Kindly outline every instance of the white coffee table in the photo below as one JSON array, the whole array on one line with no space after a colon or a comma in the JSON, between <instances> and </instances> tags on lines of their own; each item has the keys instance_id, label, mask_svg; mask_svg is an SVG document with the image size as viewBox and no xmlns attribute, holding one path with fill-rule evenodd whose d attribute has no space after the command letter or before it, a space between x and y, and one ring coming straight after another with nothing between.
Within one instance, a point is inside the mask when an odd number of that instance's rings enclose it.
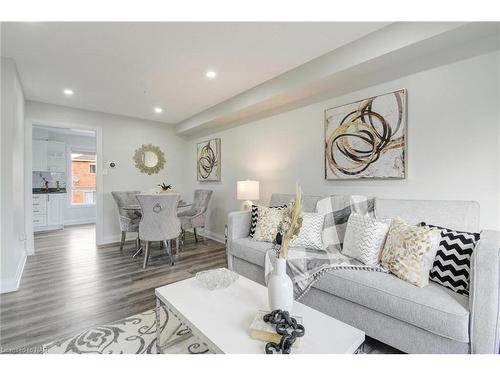
<instances>
[{"instance_id":1,"label":"white coffee table","mask_svg":"<svg viewBox=\"0 0 500 375\"><path fill-rule=\"evenodd\" d=\"M213 291L208 290L197 281L195 277L164 286L156 289L155 294L157 298L157 315L162 304L183 323L190 328L195 335L216 353L241 354L264 354L265 343L251 338L249 334L249 327L258 309L269 310L267 298L267 288L240 275L237 281L227 288ZM365 339L365 333L359 330L298 302L294 302L292 313L303 317L303 322L306 332L297 348L292 347L292 353L315 354L350 354L358 352ZM159 321L157 317L157 332L159 336ZM160 353L162 348L157 346Z\"/></svg>"}]
</instances>

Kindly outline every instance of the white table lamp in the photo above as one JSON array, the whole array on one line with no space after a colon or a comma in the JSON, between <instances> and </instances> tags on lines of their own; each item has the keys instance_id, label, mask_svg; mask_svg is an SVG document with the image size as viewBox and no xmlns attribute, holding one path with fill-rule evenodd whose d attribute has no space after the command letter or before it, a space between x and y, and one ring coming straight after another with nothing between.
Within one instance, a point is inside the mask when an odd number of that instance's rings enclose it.
<instances>
[{"instance_id":1,"label":"white table lamp","mask_svg":"<svg viewBox=\"0 0 500 375\"><path fill-rule=\"evenodd\" d=\"M246 211L250 210L253 203L252 200L260 200L259 189L259 181L244 180L246 181L237 181L237 199L244 201L241 206L241 210Z\"/></svg>"}]
</instances>

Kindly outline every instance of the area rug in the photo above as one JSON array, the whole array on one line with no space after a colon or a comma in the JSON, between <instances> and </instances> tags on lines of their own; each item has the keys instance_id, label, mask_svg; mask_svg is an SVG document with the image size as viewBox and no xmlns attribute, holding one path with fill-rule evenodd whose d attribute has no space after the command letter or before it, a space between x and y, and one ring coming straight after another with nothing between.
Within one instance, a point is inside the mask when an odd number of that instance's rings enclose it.
<instances>
[{"instance_id":1,"label":"area rug","mask_svg":"<svg viewBox=\"0 0 500 375\"><path fill-rule=\"evenodd\" d=\"M79 334L52 342L43 346L43 354L156 354L156 316L154 310L148 310L142 313L108 324L96 326L85 330ZM166 354L207 354L212 352L208 347L192 334L190 330L164 308L162 307L160 317L161 334L160 339L161 345L166 348L162 351Z\"/></svg>"},{"instance_id":2,"label":"area rug","mask_svg":"<svg viewBox=\"0 0 500 375\"><path fill-rule=\"evenodd\" d=\"M87 329L76 335L68 337L43 345L43 354L156 354L156 327L154 310L148 310L142 313L111 323L97 326ZM162 306L160 318L161 334L160 339L164 354L214 354L211 350L184 325ZM391 354L402 353L397 350L375 340L367 337L364 347L363 354Z\"/></svg>"}]
</instances>

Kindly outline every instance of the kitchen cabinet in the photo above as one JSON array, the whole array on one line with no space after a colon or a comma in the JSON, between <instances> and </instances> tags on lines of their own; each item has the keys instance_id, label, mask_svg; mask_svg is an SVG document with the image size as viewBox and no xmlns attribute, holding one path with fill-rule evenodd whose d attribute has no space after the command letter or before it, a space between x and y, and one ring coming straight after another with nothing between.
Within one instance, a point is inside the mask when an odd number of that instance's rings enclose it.
<instances>
[{"instance_id":1,"label":"kitchen cabinet","mask_svg":"<svg viewBox=\"0 0 500 375\"><path fill-rule=\"evenodd\" d=\"M32 155L32 171L66 172L66 148L65 143L55 141L33 140Z\"/></svg>"},{"instance_id":2,"label":"kitchen cabinet","mask_svg":"<svg viewBox=\"0 0 500 375\"><path fill-rule=\"evenodd\" d=\"M37 195L33 195L33 204L32 202L33 208L33 215L46 215L47 211L47 194L35 194Z\"/></svg>"},{"instance_id":3,"label":"kitchen cabinet","mask_svg":"<svg viewBox=\"0 0 500 375\"><path fill-rule=\"evenodd\" d=\"M33 140L32 145L32 171L47 171L47 141L37 140Z\"/></svg>"},{"instance_id":4,"label":"kitchen cabinet","mask_svg":"<svg viewBox=\"0 0 500 375\"><path fill-rule=\"evenodd\" d=\"M66 148L64 143L60 142L48 141L47 144L47 170L51 172L65 172L66 168Z\"/></svg>"},{"instance_id":5,"label":"kitchen cabinet","mask_svg":"<svg viewBox=\"0 0 500 375\"><path fill-rule=\"evenodd\" d=\"M33 210L32 208L33 216L33 226L35 232L48 230L61 229L64 227L64 209L66 201L66 193L51 193L49 194L33 194Z\"/></svg>"},{"instance_id":6,"label":"kitchen cabinet","mask_svg":"<svg viewBox=\"0 0 500 375\"><path fill-rule=\"evenodd\" d=\"M54 225L63 227L64 222L64 209L63 211L64 206L66 194L47 194L47 225Z\"/></svg>"}]
</instances>

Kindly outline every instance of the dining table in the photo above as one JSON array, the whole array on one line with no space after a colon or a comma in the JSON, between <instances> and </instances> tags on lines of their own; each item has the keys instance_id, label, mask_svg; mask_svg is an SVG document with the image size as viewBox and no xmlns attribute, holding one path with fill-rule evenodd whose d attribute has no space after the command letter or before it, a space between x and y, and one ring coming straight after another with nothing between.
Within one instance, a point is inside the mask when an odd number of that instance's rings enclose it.
<instances>
[{"instance_id":1,"label":"dining table","mask_svg":"<svg viewBox=\"0 0 500 375\"><path fill-rule=\"evenodd\" d=\"M126 205L122 207L122 209L132 211L141 211L141 206L138 204L133 204L129 205ZM192 205L192 203L185 202L183 201L179 201L178 208L178 209L188 207Z\"/></svg>"}]
</instances>

